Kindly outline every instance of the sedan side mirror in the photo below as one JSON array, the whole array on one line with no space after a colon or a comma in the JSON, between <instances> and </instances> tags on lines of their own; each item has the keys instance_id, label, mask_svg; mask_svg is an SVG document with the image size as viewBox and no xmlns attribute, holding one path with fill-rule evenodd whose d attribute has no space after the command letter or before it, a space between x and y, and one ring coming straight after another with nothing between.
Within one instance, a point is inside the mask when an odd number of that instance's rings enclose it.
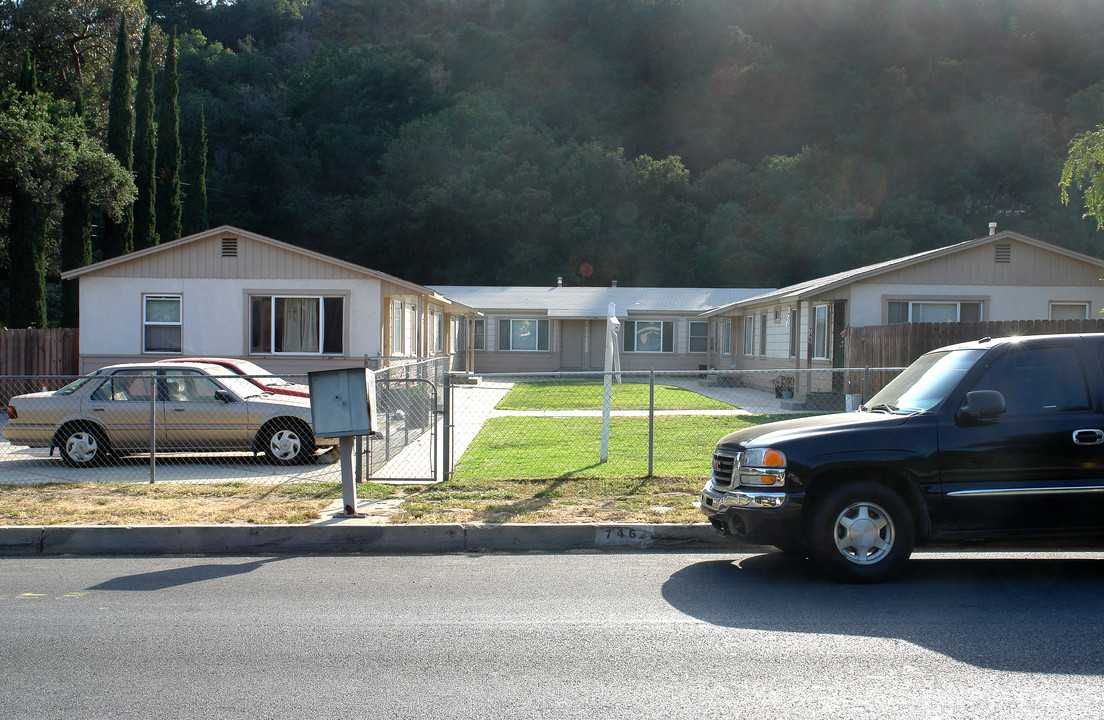
<instances>
[{"instance_id":1,"label":"sedan side mirror","mask_svg":"<svg viewBox=\"0 0 1104 720\"><path fill-rule=\"evenodd\" d=\"M220 389L215 391L214 397L218 400L225 403L231 403L235 401L233 395L228 391L224 389Z\"/></svg>"},{"instance_id":2,"label":"sedan side mirror","mask_svg":"<svg viewBox=\"0 0 1104 720\"><path fill-rule=\"evenodd\" d=\"M1007 408L1005 399L999 391L993 390L980 390L968 392L964 403L956 414L956 422L961 425L969 424L994 417L1005 412Z\"/></svg>"}]
</instances>

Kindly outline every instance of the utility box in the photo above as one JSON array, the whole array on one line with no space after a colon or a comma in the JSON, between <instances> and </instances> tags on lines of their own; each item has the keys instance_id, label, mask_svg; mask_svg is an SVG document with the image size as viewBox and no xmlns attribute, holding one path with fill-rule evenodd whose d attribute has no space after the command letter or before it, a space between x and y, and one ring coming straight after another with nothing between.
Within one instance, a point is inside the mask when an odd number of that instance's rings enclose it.
<instances>
[{"instance_id":1,"label":"utility box","mask_svg":"<svg viewBox=\"0 0 1104 720\"><path fill-rule=\"evenodd\" d=\"M366 368L347 368L341 369L310 372L308 378L313 429L315 437L347 437L369 435L376 430L376 398L374 373Z\"/></svg>"}]
</instances>

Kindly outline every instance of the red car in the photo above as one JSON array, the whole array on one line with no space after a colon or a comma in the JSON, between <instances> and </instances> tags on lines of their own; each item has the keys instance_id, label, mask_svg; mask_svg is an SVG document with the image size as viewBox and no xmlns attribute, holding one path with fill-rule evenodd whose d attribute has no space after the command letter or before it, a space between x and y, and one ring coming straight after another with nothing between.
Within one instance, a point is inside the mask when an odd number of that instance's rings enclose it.
<instances>
[{"instance_id":1,"label":"red car","mask_svg":"<svg viewBox=\"0 0 1104 720\"><path fill-rule=\"evenodd\" d=\"M309 397L309 386L290 382L247 360L223 358L174 358L156 361L160 363L202 362L219 366L226 369L228 373L244 376L252 383L263 390L276 394L303 397Z\"/></svg>"}]
</instances>

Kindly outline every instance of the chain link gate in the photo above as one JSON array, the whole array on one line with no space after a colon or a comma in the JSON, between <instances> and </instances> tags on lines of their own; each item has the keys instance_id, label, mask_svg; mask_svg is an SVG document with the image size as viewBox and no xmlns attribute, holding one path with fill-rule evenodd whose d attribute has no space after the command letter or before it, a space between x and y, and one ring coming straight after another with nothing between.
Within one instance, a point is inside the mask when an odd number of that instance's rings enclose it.
<instances>
[{"instance_id":1,"label":"chain link gate","mask_svg":"<svg viewBox=\"0 0 1104 720\"><path fill-rule=\"evenodd\" d=\"M369 443L367 479L372 481L426 483L436 482L438 475L438 404L439 390L437 384L426 378L382 378L376 377L377 421L380 427Z\"/></svg>"}]
</instances>

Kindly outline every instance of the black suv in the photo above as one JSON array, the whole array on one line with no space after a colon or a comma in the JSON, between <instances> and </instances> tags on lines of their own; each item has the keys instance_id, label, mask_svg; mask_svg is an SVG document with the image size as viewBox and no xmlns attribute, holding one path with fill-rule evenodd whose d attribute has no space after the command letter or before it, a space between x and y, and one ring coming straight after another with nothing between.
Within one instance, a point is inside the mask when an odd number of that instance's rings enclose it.
<instances>
[{"instance_id":1,"label":"black suv","mask_svg":"<svg viewBox=\"0 0 1104 720\"><path fill-rule=\"evenodd\" d=\"M856 412L802 418L752 427L724 436L715 447L711 478L702 493L701 508L716 530L752 543L774 545L788 552L803 554L840 579L867 583L884 579L903 567L915 545L941 542L1011 540L1035 543L1100 538L1104 533L1104 334L1001 338L955 345L924 354Z\"/></svg>"}]
</instances>

